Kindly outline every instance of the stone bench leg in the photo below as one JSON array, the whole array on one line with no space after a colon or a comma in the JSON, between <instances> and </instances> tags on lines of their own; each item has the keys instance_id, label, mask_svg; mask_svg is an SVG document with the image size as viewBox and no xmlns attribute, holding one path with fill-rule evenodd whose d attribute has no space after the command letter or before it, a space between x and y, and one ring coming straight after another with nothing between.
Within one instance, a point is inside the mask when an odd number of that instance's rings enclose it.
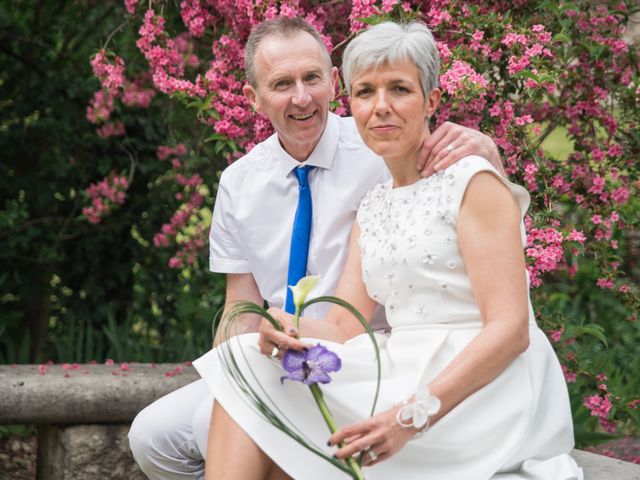
<instances>
[{"instance_id":1,"label":"stone bench leg","mask_svg":"<svg viewBox=\"0 0 640 480\"><path fill-rule=\"evenodd\" d=\"M146 478L135 462L130 451L127 436L129 424L99 425L43 425L38 427L38 453L37 480L44 480L145 480Z\"/></svg>"}]
</instances>

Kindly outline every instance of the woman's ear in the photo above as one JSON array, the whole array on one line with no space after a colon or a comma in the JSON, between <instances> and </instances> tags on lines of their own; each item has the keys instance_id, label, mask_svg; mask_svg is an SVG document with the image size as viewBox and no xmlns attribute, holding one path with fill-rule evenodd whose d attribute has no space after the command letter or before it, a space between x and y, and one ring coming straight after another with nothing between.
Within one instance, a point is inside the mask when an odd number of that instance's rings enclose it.
<instances>
[{"instance_id":1,"label":"woman's ear","mask_svg":"<svg viewBox=\"0 0 640 480\"><path fill-rule=\"evenodd\" d=\"M442 93L439 88L433 88L429 93L426 103L426 115L429 119L436 111L441 99Z\"/></svg>"}]
</instances>

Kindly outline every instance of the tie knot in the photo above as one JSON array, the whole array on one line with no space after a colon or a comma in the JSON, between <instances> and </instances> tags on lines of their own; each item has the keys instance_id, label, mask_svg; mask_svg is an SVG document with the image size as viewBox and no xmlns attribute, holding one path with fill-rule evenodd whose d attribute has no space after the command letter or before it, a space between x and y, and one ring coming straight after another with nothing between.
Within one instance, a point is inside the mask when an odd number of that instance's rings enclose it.
<instances>
[{"instance_id":1,"label":"tie knot","mask_svg":"<svg viewBox=\"0 0 640 480\"><path fill-rule=\"evenodd\" d=\"M309 165L305 165L307 166L299 167L294 169L295 174L299 182L300 186L308 186L308 176L309 172L315 167Z\"/></svg>"}]
</instances>

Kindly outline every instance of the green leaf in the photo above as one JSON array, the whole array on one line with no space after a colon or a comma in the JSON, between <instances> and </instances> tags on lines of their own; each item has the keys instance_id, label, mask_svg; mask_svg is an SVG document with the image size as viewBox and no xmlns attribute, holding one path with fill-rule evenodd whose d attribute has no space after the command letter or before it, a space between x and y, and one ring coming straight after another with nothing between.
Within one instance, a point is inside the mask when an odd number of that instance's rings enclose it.
<instances>
[{"instance_id":1,"label":"green leaf","mask_svg":"<svg viewBox=\"0 0 640 480\"><path fill-rule=\"evenodd\" d=\"M561 32L552 37L552 42L559 42L564 43L571 42L572 39L565 33Z\"/></svg>"},{"instance_id":2,"label":"green leaf","mask_svg":"<svg viewBox=\"0 0 640 480\"><path fill-rule=\"evenodd\" d=\"M204 142L219 141L226 141L229 139L225 135L217 133L214 133L205 139Z\"/></svg>"},{"instance_id":3,"label":"green leaf","mask_svg":"<svg viewBox=\"0 0 640 480\"><path fill-rule=\"evenodd\" d=\"M301 308L301 312L307 307L315 303L326 302L336 304L344 308L352 314L359 322L369 337L373 345L376 354L377 374L377 383L370 415L374 414L379 394L381 378L381 364L379 350L373 331L367 321L358 310L349 303L335 296L321 296L304 303Z\"/></svg>"},{"instance_id":4,"label":"green leaf","mask_svg":"<svg viewBox=\"0 0 640 480\"><path fill-rule=\"evenodd\" d=\"M608 348L607 340L604 334L604 329L600 325L596 324L589 324L582 326L575 328L579 333L591 335L599 340Z\"/></svg>"}]
</instances>

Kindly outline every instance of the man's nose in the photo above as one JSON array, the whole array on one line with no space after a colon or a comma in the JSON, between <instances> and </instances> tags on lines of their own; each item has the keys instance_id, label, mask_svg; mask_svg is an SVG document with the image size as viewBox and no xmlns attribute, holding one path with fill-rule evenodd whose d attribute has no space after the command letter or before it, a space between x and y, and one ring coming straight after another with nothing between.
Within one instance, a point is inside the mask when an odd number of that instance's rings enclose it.
<instances>
[{"instance_id":1,"label":"man's nose","mask_svg":"<svg viewBox=\"0 0 640 480\"><path fill-rule=\"evenodd\" d=\"M302 82L296 82L295 90L292 97L292 102L294 105L303 107L309 104L311 100L311 96L306 85Z\"/></svg>"}]
</instances>

